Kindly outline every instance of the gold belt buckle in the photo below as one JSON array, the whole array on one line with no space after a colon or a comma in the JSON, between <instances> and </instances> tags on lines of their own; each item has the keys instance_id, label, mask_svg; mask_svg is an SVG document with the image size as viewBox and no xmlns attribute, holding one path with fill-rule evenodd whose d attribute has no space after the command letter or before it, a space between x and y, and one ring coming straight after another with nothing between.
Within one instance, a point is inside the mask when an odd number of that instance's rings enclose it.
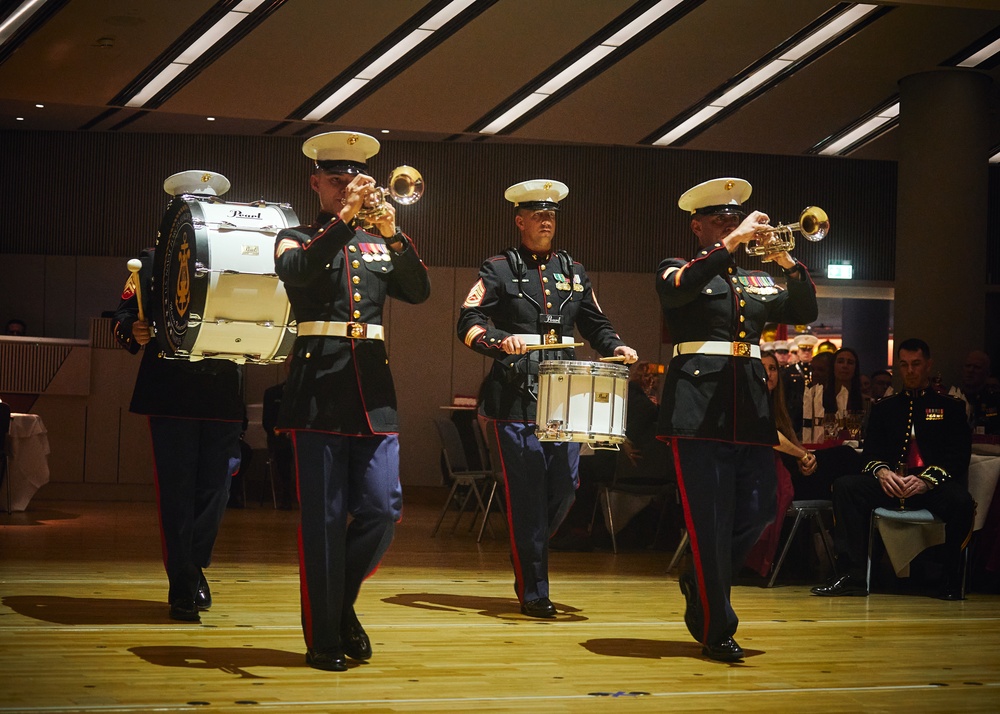
<instances>
[{"instance_id":1,"label":"gold belt buckle","mask_svg":"<svg viewBox=\"0 0 1000 714\"><path fill-rule=\"evenodd\" d=\"M732 355L738 357L747 357L751 356L751 346L749 343L735 342L732 345Z\"/></svg>"},{"instance_id":2,"label":"gold belt buckle","mask_svg":"<svg viewBox=\"0 0 1000 714\"><path fill-rule=\"evenodd\" d=\"M353 339L365 339L367 335L367 323L350 322L346 324L348 329L347 332L348 336Z\"/></svg>"}]
</instances>

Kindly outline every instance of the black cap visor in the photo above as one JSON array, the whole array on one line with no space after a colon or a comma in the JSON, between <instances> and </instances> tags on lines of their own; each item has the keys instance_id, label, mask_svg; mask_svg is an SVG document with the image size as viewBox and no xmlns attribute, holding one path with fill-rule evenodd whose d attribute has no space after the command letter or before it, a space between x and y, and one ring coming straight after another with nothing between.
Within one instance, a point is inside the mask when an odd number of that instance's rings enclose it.
<instances>
[{"instance_id":1,"label":"black cap visor","mask_svg":"<svg viewBox=\"0 0 1000 714\"><path fill-rule=\"evenodd\" d=\"M524 201L526 202L521 202L515 207L519 210L522 209L532 211L545 211L550 210L555 211L559 211L559 205L557 202L549 201Z\"/></svg>"},{"instance_id":2,"label":"black cap visor","mask_svg":"<svg viewBox=\"0 0 1000 714\"><path fill-rule=\"evenodd\" d=\"M732 215L741 218L745 217L746 213L739 205L727 204L720 205L708 206L696 209L695 214L712 216L713 215Z\"/></svg>"},{"instance_id":3,"label":"black cap visor","mask_svg":"<svg viewBox=\"0 0 1000 714\"><path fill-rule=\"evenodd\" d=\"M323 160L315 162L316 168L327 173L344 174L349 174L354 175L368 172L366 164L358 162L343 160Z\"/></svg>"}]
</instances>

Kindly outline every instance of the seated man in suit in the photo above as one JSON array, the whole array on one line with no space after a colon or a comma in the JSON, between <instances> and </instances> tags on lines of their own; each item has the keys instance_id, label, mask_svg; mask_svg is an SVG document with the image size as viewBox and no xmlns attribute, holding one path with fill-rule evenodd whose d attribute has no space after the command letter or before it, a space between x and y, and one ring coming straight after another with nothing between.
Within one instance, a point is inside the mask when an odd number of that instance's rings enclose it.
<instances>
[{"instance_id":1,"label":"seated man in suit","mask_svg":"<svg viewBox=\"0 0 1000 714\"><path fill-rule=\"evenodd\" d=\"M961 599L961 551L971 534L974 518L975 504L967 488L967 474L971 451L971 436L963 402L930 389L932 362L928 345L920 339L908 339L898 344L895 370L903 378L904 390L873 404L862 459L864 466L862 474L844 476L833 483L836 546L840 576L828 585L812 588L813 593L821 596L868 595L865 578L871 513L876 508L927 509L945 522L947 558L946 573L938 598L949 600Z\"/></svg>"}]
</instances>

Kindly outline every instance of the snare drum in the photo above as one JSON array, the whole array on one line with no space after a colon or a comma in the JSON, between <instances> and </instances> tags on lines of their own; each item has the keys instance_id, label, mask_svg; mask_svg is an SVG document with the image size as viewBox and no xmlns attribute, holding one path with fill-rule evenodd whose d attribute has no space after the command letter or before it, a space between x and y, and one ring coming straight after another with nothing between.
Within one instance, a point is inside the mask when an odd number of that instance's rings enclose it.
<instances>
[{"instance_id":1,"label":"snare drum","mask_svg":"<svg viewBox=\"0 0 1000 714\"><path fill-rule=\"evenodd\" d=\"M157 237L149 312L158 343L165 356L182 359L220 358L239 362L267 363L283 361L295 338L291 309L283 285L276 275L273 256L276 233L300 222L289 205L261 201L249 204L224 202L216 197L185 195L174 198L168 206Z\"/></svg>"},{"instance_id":2,"label":"snare drum","mask_svg":"<svg viewBox=\"0 0 1000 714\"><path fill-rule=\"evenodd\" d=\"M538 427L536 434L539 441L560 441L617 444L624 442L626 423L628 368L622 365L581 361L551 360L540 363L536 422Z\"/></svg>"}]
</instances>

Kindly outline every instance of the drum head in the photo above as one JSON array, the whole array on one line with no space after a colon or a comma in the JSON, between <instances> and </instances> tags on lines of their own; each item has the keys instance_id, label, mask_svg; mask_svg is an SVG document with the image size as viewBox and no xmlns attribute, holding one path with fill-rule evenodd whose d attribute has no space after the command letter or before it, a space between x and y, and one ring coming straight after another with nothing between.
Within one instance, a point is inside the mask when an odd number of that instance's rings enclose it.
<instances>
[{"instance_id":1,"label":"drum head","mask_svg":"<svg viewBox=\"0 0 1000 714\"><path fill-rule=\"evenodd\" d=\"M188 352L195 341L201 320L198 305L205 305L206 280L196 278L198 268L203 268L207 255L207 248L194 225L191 206L197 203L197 199L179 197L172 200L158 230L153 268L153 288L149 300L151 317L159 347L168 356L175 356L179 352Z\"/></svg>"}]
</instances>

